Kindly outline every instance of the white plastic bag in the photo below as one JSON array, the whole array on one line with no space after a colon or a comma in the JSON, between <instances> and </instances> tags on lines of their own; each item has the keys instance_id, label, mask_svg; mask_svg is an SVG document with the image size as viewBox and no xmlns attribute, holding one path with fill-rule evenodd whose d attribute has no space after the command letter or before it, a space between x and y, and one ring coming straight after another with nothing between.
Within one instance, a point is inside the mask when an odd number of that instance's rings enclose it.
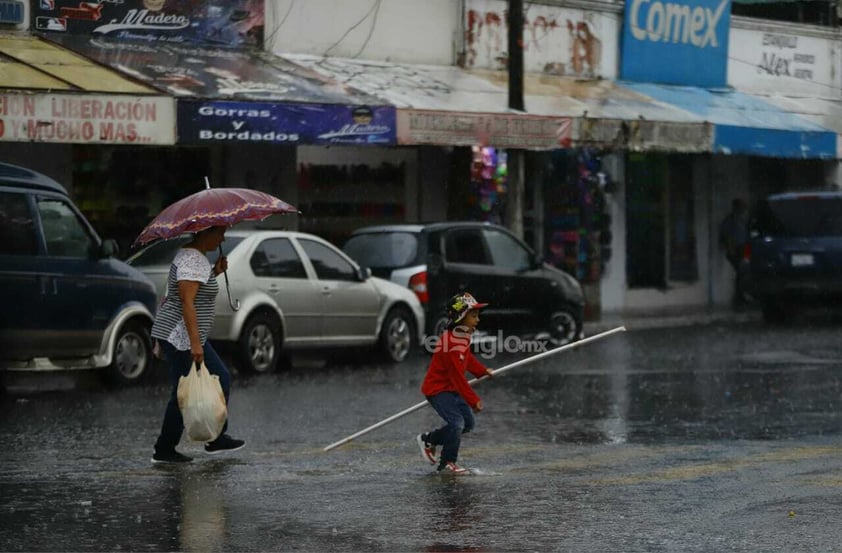
<instances>
[{"instance_id":1,"label":"white plastic bag","mask_svg":"<svg viewBox=\"0 0 842 553\"><path fill-rule=\"evenodd\" d=\"M182 414L187 440L194 442L210 442L217 438L221 432L227 418L227 407L223 391L218 376L210 374L203 361L199 368L194 362L188 375L180 377L177 389L177 396L178 404Z\"/></svg>"}]
</instances>

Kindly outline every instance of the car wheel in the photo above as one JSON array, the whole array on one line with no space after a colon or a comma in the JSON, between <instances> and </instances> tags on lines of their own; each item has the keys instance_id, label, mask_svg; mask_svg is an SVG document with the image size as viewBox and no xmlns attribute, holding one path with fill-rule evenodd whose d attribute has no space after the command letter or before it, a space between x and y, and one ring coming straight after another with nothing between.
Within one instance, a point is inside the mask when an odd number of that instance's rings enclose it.
<instances>
[{"instance_id":1,"label":"car wheel","mask_svg":"<svg viewBox=\"0 0 842 553\"><path fill-rule=\"evenodd\" d=\"M433 323L430 328L431 330L430 335L438 339L446 330L448 326L449 322L449 317L442 315L435 319Z\"/></svg>"},{"instance_id":2,"label":"car wheel","mask_svg":"<svg viewBox=\"0 0 842 553\"><path fill-rule=\"evenodd\" d=\"M411 352L413 344L413 339L414 325L411 314L405 309L400 307L395 307L388 312L382 326L380 334L380 348L387 361L397 363L404 361Z\"/></svg>"},{"instance_id":3,"label":"car wheel","mask_svg":"<svg viewBox=\"0 0 842 553\"><path fill-rule=\"evenodd\" d=\"M262 374L274 371L280 355L281 335L280 323L276 317L268 312L263 311L251 315L247 320L242 330L236 352L236 364L239 369L245 372Z\"/></svg>"},{"instance_id":4,"label":"car wheel","mask_svg":"<svg viewBox=\"0 0 842 553\"><path fill-rule=\"evenodd\" d=\"M581 338L582 324L575 315L566 310L562 309L553 313L550 317L549 322L549 334L548 341L555 347L565 345L576 341Z\"/></svg>"},{"instance_id":5,"label":"car wheel","mask_svg":"<svg viewBox=\"0 0 842 553\"><path fill-rule=\"evenodd\" d=\"M112 362L107 371L108 379L115 384L125 386L137 384L147 375L152 359L152 352L151 341L148 327L137 321L129 321L120 329L115 341L112 356Z\"/></svg>"}]
</instances>

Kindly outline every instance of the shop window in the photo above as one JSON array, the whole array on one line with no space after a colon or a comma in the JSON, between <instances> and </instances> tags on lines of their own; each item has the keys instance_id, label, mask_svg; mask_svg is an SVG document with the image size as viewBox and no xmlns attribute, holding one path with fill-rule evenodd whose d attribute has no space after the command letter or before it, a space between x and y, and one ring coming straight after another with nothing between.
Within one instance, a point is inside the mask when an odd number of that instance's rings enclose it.
<instances>
[{"instance_id":1,"label":"shop window","mask_svg":"<svg viewBox=\"0 0 842 553\"><path fill-rule=\"evenodd\" d=\"M263 277L288 278L307 278L306 271L297 253L293 247L289 239L282 238L270 239L262 241L253 254L250 263L252 270L256 276Z\"/></svg>"},{"instance_id":2,"label":"shop window","mask_svg":"<svg viewBox=\"0 0 842 553\"><path fill-rule=\"evenodd\" d=\"M0 255L36 255L38 250L36 234L32 216L29 207L27 196L23 194L11 193L0 193Z\"/></svg>"},{"instance_id":3,"label":"shop window","mask_svg":"<svg viewBox=\"0 0 842 553\"><path fill-rule=\"evenodd\" d=\"M101 237L114 239L119 243L121 257L131 255L134 240L153 217L170 204L205 187L203 176L212 174L210 167L210 149L202 147L184 147L73 145L73 201Z\"/></svg>"},{"instance_id":4,"label":"shop window","mask_svg":"<svg viewBox=\"0 0 842 553\"><path fill-rule=\"evenodd\" d=\"M298 240L313 265L319 279L324 280L333 280L352 281L356 280L356 272L354 268L350 263L323 244L310 240Z\"/></svg>"},{"instance_id":5,"label":"shop window","mask_svg":"<svg viewBox=\"0 0 842 553\"><path fill-rule=\"evenodd\" d=\"M406 217L405 193L406 185L406 164L384 162L378 165L359 164L335 165L300 163L298 170L298 206L304 215L300 219L300 230L316 234L336 244L342 244L357 227L378 223L386 224L404 222Z\"/></svg>"}]
</instances>

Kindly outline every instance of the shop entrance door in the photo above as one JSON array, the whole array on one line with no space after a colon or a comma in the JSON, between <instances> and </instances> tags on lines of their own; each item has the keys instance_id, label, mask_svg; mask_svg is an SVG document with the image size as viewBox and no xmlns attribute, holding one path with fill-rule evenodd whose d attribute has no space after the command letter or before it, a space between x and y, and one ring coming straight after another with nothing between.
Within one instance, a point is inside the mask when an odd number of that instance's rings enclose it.
<instances>
[{"instance_id":1,"label":"shop entrance door","mask_svg":"<svg viewBox=\"0 0 842 553\"><path fill-rule=\"evenodd\" d=\"M698 279L694 211L692 169L692 158L685 156L666 156L633 154L628 156L626 198L627 202L627 244L626 271L629 288L652 288L667 289L671 282L691 282Z\"/></svg>"}]
</instances>

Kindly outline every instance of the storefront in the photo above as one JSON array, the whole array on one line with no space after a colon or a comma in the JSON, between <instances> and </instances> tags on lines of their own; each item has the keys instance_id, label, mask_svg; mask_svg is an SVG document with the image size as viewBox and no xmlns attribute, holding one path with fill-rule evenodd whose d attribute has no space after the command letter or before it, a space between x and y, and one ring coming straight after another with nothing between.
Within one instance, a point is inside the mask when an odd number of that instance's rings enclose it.
<instances>
[{"instance_id":1,"label":"storefront","mask_svg":"<svg viewBox=\"0 0 842 553\"><path fill-rule=\"evenodd\" d=\"M148 206L146 193L141 199L136 191L134 173L142 174L155 166L159 153L169 150L175 143L175 100L157 90L97 64L69 50L37 37L22 32L0 36L0 52L3 56L4 85L15 85L0 92L0 159L48 174L64 185L101 234L118 239L125 254L137 228L131 222L146 216ZM103 157L121 170L109 178L102 178ZM141 164L136 152L154 153ZM127 153L118 160L110 152Z\"/></svg>"},{"instance_id":2,"label":"storefront","mask_svg":"<svg viewBox=\"0 0 842 553\"><path fill-rule=\"evenodd\" d=\"M213 186L249 186L275 194L302 210L302 217L271 218L262 223L313 232L338 241L362 221L381 216L394 219L406 211L406 160L391 163L388 156L371 155L396 143L395 110L373 96L340 87L309 70L254 49L224 49L207 46L188 46L167 41L160 44L67 34L49 34L50 39L104 65L109 66L176 98L177 113L172 120L178 139L169 150L89 150L78 153L90 168L75 175L80 182L119 181L125 196L123 210L133 216L122 220L142 221L139 202L155 207L197 190L208 176ZM388 194L384 196L385 181L389 181ZM350 201L351 196L369 200Z\"/></svg>"}]
</instances>

